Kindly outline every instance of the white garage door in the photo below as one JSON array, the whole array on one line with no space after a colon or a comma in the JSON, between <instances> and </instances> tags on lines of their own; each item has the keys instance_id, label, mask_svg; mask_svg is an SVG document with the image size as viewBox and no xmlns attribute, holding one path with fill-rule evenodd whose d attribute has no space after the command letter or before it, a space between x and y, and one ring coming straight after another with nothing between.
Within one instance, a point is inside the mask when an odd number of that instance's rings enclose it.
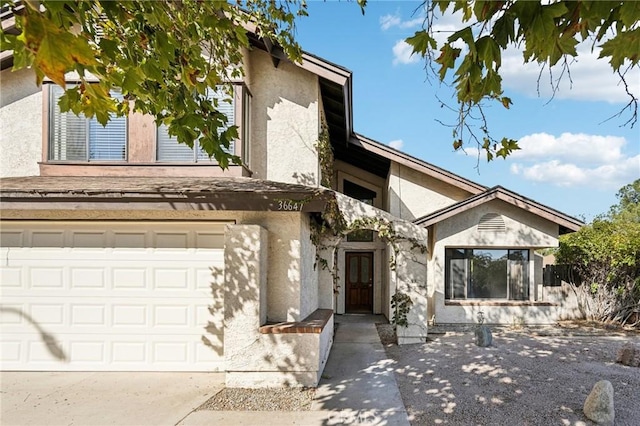
<instances>
[{"instance_id":1,"label":"white garage door","mask_svg":"<svg viewBox=\"0 0 640 426\"><path fill-rule=\"evenodd\" d=\"M1 224L0 324L1 328L1 369L6 370L92 371L212 371L222 369L223 316L221 286L223 263L224 223L86 222L5 222ZM212 291L219 296L215 301Z\"/></svg>"}]
</instances>

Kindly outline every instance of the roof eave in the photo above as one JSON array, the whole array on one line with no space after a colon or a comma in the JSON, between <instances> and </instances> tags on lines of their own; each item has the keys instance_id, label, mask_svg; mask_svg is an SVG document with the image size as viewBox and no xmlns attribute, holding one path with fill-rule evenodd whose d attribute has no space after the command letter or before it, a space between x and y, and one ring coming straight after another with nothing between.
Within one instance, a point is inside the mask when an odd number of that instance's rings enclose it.
<instances>
[{"instance_id":1,"label":"roof eave","mask_svg":"<svg viewBox=\"0 0 640 426\"><path fill-rule=\"evenodd\" d=\"M351 142L383 157L440 180L448 183L475 195L486 191L487 187L474 182L407 154L397 150L359 134L354 133L350 141Z\"/></svg>"},{"instance_id":2,"label":"roof eave","mask_svg":"<svg viewBox=\"0 0 640 426\"><path fill-rule=\"evenodd\" d=\"M459 202L432 213L421 218L416 219L414 223L427 227L447 219L460 213L493 200L498 199L553 222L559 225L559 233L563 234L577 231L585 224L581 221L572 217L501 187L497 186L475 196Z\"/></svg>"}]
</instances>

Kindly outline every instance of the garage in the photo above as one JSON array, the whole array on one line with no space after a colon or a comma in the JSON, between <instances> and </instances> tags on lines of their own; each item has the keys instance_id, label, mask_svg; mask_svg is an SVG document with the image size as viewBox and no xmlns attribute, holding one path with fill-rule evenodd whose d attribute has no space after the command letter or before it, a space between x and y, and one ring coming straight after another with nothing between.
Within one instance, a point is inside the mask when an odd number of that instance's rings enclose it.
<instances>
[{"instance_id":1,"label":"garage","mask_svg":"<svg viewBox=\"0 0 640 426\"><path fill-rule=\"evenodd\" d=\"M221 290L225 222L101 222L3 221L1 230L0 309L2 339L1 358L2 370L58 371L223 371L223 303Z\"/></svg>"}]
</instances>

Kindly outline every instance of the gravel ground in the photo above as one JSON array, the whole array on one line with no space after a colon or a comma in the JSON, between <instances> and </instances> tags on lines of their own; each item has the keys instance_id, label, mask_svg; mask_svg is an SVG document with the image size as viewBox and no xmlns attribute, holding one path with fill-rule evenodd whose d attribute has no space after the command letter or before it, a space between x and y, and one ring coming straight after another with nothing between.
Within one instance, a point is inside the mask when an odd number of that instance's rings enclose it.
<instances>
[{"instance_id":1,"label":"gravel ground","mask_svg":"<svg viewBox=\"0 0 640 426\"><path fill-rule=\"evenodd\" d=\"M225 388L200 406L197 410L243 411L309 411L315 393L315 389L303 388L280 388L258 389L232 388Z\"/></svg>"},{"instance_id":2,"label":"gravel ground","mask_svg":"<svg viewBox=\"0 0 640 426\"><path fill-rule=\"evenodd\" d=\"M603 379L609 380L614 388L615 425L640 426L640 368L623 366L615 363L617 350L626 342L640 343L640 335L631 333L618 333L605 330L596 331L581 329L559 330L549 333L534 333L524 330L493 329L493 345L485 349L475 345L473 331L453 332L432 336L426 344L396 346L391 342L390 330L382 330L380 334L389 358L393 360L396 378L402 398L413 425L441 424L462 425L563 425L592 425L582 412L584 401L596 382ZM388 327L378 325L379 331Z\"/></svg>"},{"instance_id":3,"label":"gravel ground","mask_svg":"<svg viewBox=\"0 0 640 426\"><path fill-rule=\"evenodd\" d=\"M377 324L379 335L392 364L403 401L413 425L443 424L458 425L593 425L582 413L583 403L596 381L606 379L614 385L615 424L619 426L640 426L640 368L623 366L615 363L617 351L625 342L632 342L640 346L640 334L606 330L584 325L569 325L547 329L521 330L493 327L493 346L482 349L474 344L473 327L447 328L432 328L429 340L426 344L397 346L394 328L388 324ZM309 411L316 390L293 388L259 389L225 388L202 405L197 410L253 411Z\"/></svg>"}]
</instances>

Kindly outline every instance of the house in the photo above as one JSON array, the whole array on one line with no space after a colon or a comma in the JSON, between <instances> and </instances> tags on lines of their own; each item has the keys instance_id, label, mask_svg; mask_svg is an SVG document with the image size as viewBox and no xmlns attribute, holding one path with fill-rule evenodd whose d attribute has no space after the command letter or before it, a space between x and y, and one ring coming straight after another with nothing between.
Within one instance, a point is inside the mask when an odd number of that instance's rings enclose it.
<instances>
[{"instance_id":1,"label":"house","mask_svg":"<svg viewBox=\"0 0 640 426\"><path fill-rule=\"evenodd\" d=\"M563 300L542 286L541 263L535 249L557 246L559 235L577 230L582 222L500 187L488 188L353 132L352 115L351 71L305 52L301 64L290 63L278 49L251 35L252 49L245 51L245 79L232 82L233 100L223 105L230 121L238 125L240 137L230 149L245 162L222 170L198 149L177 144L151 117L135 114L112 121L104 128L87 119L60 112L57 107L58 87L47 83L37 88L30 70L11 72L10 57L2 56L0 103L1 299L2 370L65 371L225 371L228 386L317 385L332 344L334 315L365 312L395 316L390 302L396 293L408 296L413 303L404 326L398 326L399 343L425 342L429 323L474 323L480 310L491 323L549 324L562 314ZM327 129L331 150L319 149ZM327 226L337 229L340 223L342 234L321 233Z\"/></svg>"}]
</instances>

